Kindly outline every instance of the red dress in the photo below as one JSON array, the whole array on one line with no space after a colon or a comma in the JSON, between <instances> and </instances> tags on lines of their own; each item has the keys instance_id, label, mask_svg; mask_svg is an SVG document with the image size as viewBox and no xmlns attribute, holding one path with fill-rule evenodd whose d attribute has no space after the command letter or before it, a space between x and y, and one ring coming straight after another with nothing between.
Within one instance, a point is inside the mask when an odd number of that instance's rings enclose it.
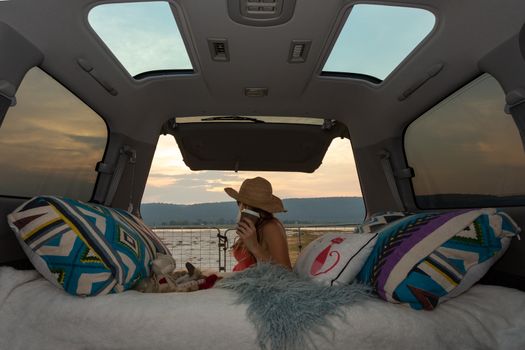
<instances>
[{"instance_id":1,"label":"red dress","mask_svg":"<svg viewBox=\"0 0 525 350\"><path fill-rule=\"evenodd\" d=\"M234 244L232 251L232 254L238 263L234 266L232 271L236 272L244 270L256 264L257 262L256 258L251 254L247 248L242 245ZM272 220L276 220L274 217L270 219L266 219L261 221L257 226L257 231L258 241L260 244L260 234L262 227ZM284 232L287 232L281 222L277 220L283 229Z\"/></svg>"},{"instance_id":2,"label":"red dress","mask_svg":"<svg viewBox=\"0 0 525 350\"><path fill-rule=\"evenodd\" d=\"M238 263L233 267L233 271L236 272L244 270L256 264L256 260L254 256L250 253L248 249L241 245L235 245L232 250L232 254Z\"/></svg>"}]
</instances>

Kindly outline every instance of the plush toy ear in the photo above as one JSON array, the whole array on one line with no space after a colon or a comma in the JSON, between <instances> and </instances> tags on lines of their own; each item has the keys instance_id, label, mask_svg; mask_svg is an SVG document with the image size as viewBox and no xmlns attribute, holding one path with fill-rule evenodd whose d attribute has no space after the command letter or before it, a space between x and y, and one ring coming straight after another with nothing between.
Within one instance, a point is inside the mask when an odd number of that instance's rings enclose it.
<instances>
[{"instance_id":1,"label":"plush toy ear","mask_svg":"<svg viewBox=\"0 0 525 350\"><path fill-rule=\"evenodd\" d=\"M195 271L195 266L189 262L186 262L185 266L188 271L189 275L193 275Z\"/></svg>"}]
</instances>

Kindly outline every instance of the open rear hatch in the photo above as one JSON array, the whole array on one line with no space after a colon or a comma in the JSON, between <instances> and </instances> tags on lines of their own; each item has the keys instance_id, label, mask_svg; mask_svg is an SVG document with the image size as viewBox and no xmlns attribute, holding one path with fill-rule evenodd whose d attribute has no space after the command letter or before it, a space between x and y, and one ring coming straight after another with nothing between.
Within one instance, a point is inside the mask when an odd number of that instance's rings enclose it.
<instances>
[{"instance_id":1,"label":"open rear hatch","mask_svg":"<svg viewBox=\"0 0 525 350\"><path fill-rule=\"evenodd\" d=\"M348 130L344 125L334 120L314 118L222 116L224 117L191 117L172 119L164 125L162 132L174 136L181 152L185 163L191 170L240 170L314 172L321 164L325 154L332 140L337 137L348 137Z\"/></svg>"}]
</instances>

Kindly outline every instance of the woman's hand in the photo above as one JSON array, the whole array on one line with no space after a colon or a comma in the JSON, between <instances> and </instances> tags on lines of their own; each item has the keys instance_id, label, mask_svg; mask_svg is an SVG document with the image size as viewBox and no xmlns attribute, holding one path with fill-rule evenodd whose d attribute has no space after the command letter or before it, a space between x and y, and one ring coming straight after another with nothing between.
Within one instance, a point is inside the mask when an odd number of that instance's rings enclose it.
<instances>
[{"instance_id":1,"label":"woman's hand","mask_svg":"<svg viewBox=\"0 0 525 350\"><path fill-rule=\"evenodd\" d=\"M236 232L246 248L253 254L255 255L258 251L260 247L257 238L257 233L256 228L253 222L247 219L243 219L238 223Z\"/></svg>"}]
</instances>

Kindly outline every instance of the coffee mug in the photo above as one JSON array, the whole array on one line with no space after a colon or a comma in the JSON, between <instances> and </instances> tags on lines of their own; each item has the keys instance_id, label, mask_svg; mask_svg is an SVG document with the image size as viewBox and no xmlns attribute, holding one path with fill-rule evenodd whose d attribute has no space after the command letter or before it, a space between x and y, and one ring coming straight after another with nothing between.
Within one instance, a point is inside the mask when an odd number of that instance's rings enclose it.
<instances>
[{"instance_id":1,"label":"coffee mug","mask_svg":"<svg viewBox=\"0 0 525 350\"><path fill-rule=\"evenodd\" d=\"M241 212L240 220L246 219L250 221L255 225L258 221L260 217L260 215L259 213L249 209L243 209Z\"/></svg>"}]
</instances>

